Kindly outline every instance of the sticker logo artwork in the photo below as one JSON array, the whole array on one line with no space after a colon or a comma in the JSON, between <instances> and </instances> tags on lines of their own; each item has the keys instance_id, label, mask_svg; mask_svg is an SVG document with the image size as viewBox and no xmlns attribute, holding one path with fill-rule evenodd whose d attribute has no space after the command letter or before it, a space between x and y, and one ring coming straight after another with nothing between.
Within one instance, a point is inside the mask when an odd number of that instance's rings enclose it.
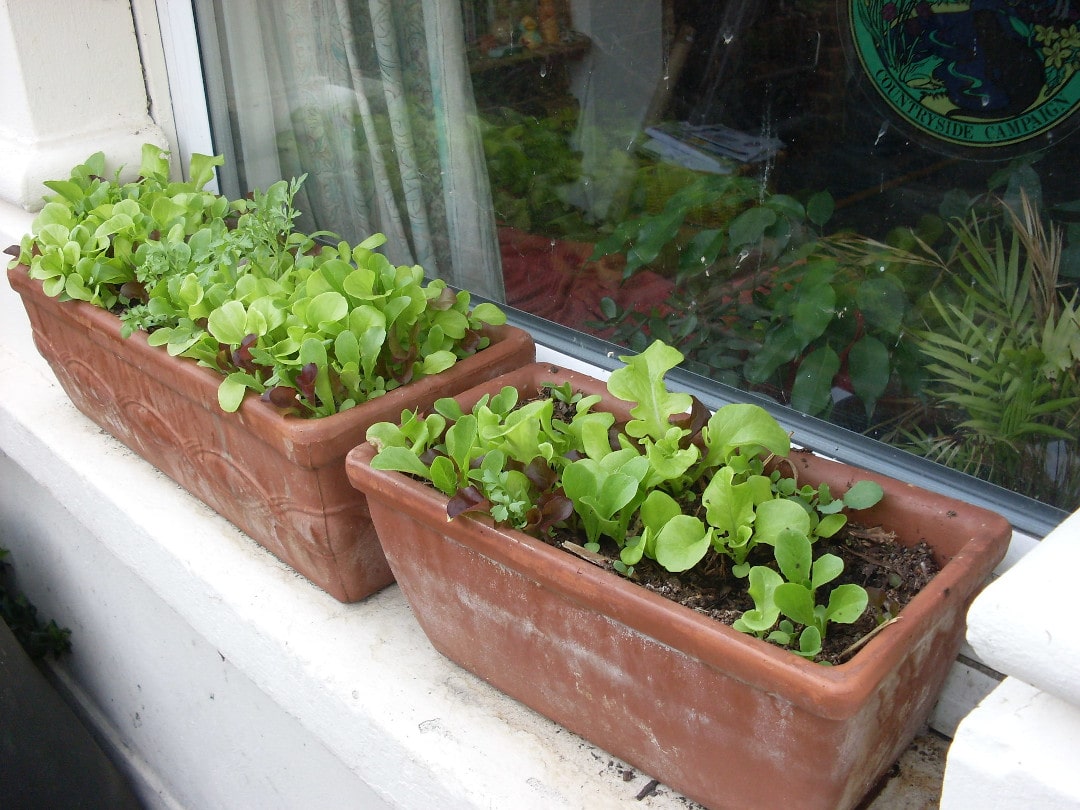
<instances>
[{"instance_id":1,"label":"sticker logo artwork","mask_svg":"<svg viewBox=\"0 0 1080 810\"><path fill-rule=\"evenodd\" d=\"M966 147L990 148L1020 143L1050 132L1071 117L1080 103L1080 10L1069 0L973 0L965 2L850 0L847 11L852 43L863 70L884 102L907 123L933 138Z\"/></svg>"}]
</instances>

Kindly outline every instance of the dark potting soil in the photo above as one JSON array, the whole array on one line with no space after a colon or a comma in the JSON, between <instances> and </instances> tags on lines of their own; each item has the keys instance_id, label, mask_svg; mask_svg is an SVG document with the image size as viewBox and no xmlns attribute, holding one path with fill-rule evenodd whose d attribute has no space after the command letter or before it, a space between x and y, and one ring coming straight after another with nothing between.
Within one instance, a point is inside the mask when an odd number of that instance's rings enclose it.
<instances>
[{"instance_id":1,"label":"dark potting soil","mask_svg":"<svg viewBox=\"0 0 1080 810\"><path fill-rule=\"evenodd\" d=\"M908 547L898 541L895 534L878 527L868 527L850 523L833 537L818 539L814 545L814 559L831 552L844 561L844 569L840 576L817 591L817 604L827 604L831 589L846 583L858 584L868 591L868 606L860 618L852 624L828 623L820 654L814 660L820 663L839 664L848 660L870 638L896 616L939 570L931 548L924 542ZM644 557L635 567L630 580L664 597L730 626L755 604L747 592L748 580L732 575L728 558L710 552L706 560L688 571L677 573L667 571L654 561ZM614 572L613 562L619 559L619 550L611 540L597 553L588 551L579 544L583 538L571 531L557 527L551 534L540 537L543 541ZM765 546L752 551L747 561L751 565L767 565L776 569L771 547ZM553 396L554 418L571 422L577 406ZM548 396L544 390L521 397L521 403ZM796 625L796 637L803 627Z\"/></svg>"},{"instance_id":2,"label":"dark potting soil","mask_svg":"<svg viewBox=\"0 0 1080 810\"><path fill-rule=\"evenodd\" d=\"M815 544L815 557L831 552L844 560L844 572L835 580L818 591L818 604L827 604L829 591L840 584L855 583L865 588L869 596L868 607L859 620L851 624L829 623L820 653L815 660L822 663L840 664L849 659L877 628L896 615L925 586L939 570L931 548L924 542L908 548L897 541L895 534L877 528L850 524L832 538L818 540ZM652 560L644 559L634 567L632 581L673 601L729 625L755 605L746 591L747 582L732 575L726 558L712 554L712 562L681 573L669 573ZM613 545L594 555L576 546L576 538L557 532L548 542L606 568L619 556ZM771 547L764 547L758 556L751 552L750 564L771 564Z\"/></svg>"}]
</instances>

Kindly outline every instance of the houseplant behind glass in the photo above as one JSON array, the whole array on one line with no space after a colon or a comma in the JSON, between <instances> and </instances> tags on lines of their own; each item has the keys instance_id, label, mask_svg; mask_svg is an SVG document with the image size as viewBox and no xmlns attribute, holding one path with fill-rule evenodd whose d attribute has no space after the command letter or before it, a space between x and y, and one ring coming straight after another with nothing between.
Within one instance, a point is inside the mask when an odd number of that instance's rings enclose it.
<instances>
[{"instance_id":1,"label":"houseplant behind glass","mask_svg":"<svg viewBox=\"0 0 1080 810\"><path fill-rule=\"evenodd\" d=\"M346 462L351 482L367 495L374 523L394 574L427 635L441 652L507 693L709 807L852 807L863 797L925 722L960 644L968 603L1004 553L1011 529L1000 516L904 484L799 452L778 463L779 476L759 460L759 450L783 458L788 436L753 405L728 406L711 416L699 413L687 396L667 392L660 380L679 355L654 346L612 375L609 394L598 381L543 364L530 365L436 405L432 413L404 415L401 424L377 424ZM827 666L811 661L830 621L846 622L852 589L819 587L835 562L805 549L843 526L842 507L872 503L878 486L885 497L859 512L860 523L894 532L905 547L927 541L941 570L898 614L840 665ZM713 554L711 561L734 570L755 599L734 628L672 602L620 576L647 556L678 572ZM584 533L577 557L519 530L492 523L515 523L542 534L571 517L568 499ZM693 468L706 468L699 508L686 512L678 487ZM758 568L762 554L775 557L787 583L770 583ZM595 565L596 537L620 535L626 539ZM573 417L553 416L553 400L537 394L552 382ZM535 446L534 462L502 465L505 458L528 456ZM793 594L799 589L811 592L808 612ZM820 505L809 511L798 504L804 494ZM832 503L821 484L844 496Z\"/></svg>"},{"instance_id":2,"label":"houseplant behind glass","mask_svg":"<svg viewBox=\"0 0 1080 810\"><path fill-rule=\"evenodd\" d=\"M420 267L395 267L376 251L383 238L377 235L357 245L318 246L313 236L294 231L292 200L300 181L283 181L249 199L229 200L204 189L220 159L194 155L188 182L171 182L167 157L148 144L137 181L104 180L104 157L98 154L73 170L70 179L46 183L54 192L19 247L7 275L26 305L37 345L77 408L315 583L342 601L357 600L393 581L361 500L357 501L344 473L344 455L362 439L369 425L531 360L534 350L530 336L503 324L503 313L489 304L469 310L469 297L437 281L424 284Z\"/></svg>"}]
</instances>

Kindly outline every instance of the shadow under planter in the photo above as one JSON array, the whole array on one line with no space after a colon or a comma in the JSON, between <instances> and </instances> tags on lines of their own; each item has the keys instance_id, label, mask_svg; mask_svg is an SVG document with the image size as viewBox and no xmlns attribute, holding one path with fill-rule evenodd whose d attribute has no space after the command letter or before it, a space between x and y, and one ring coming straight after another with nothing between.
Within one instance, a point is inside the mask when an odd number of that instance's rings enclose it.
<instances>
[{"instance_id":1,"label":"shadow under planter","mask_svg":"<svg viewBox=\"0 0 1080 810\"><path fill-rule=\"evenodd\" d=\"M0 796L5 806L14 808L107 807L119 810L136 810L141 806L126 781L100 748L87 729L26 654L5 622L0 621L0 775Z\"/></svg>"},{"instance_id":2,"label":"shadow under planter","mask_svg":"<svg viewBox=\"0 0 1080 810\"><path fill-rule=\"evenodd\" d=\"M841 810L855 806L903 752L928 717L961 644L968 605L1005 552L1012 528L998 515L904 483L804 453L792 454L801 481L842 490L859 478L878 481L886 493L879 505L859 513L860 522L894 531L905 546L925 541L932 547L941 572L901 611L899 619L876 635L847 662L833 668L813 663L666 599L612 573L518 531L498 528L487 518L446 518L447 497L404 474L371 469L374 447L365 443L349 453L347 465L351 483L366 495L375 527L397 581L427 636L440 652L511 696L695 800L713 808L764 808ZM457 398L466 412L484 392L495 393L506 384L534 394L542 383L565 381L587 394L606 391L602 382L537 363L473 389ZM625 406L608 401L599 407L618 412Z\"/></svg>"},{"instance_id":3,"label":"shadow under planter","mask_svg":"<svg viewBox=\"0 0 1080 810\"><path fill-rule=\"evenodd\" d=\"M31 280L24 266L8 269L9 282L22 298L32 326L36 346L48 362L69 398L82 413L227 519L284 562L342 602L358 601L394 581L370 522L366 504L349 484L343 462L348 451L362 441L373 422L398 418L403 409L426 408L437 399L535 360L535 348L530 334L509 325L487 329L492 345L437 375L425 377L351 409L318 420L287 417L254 396L247 397L236 414L221 411L216 394L222 376L190 359L170 356L164 348L150 346L143 332L123 339L118 316L84 302L60 302L44 294L40 281Z\"/></svg>"}]
</instances>

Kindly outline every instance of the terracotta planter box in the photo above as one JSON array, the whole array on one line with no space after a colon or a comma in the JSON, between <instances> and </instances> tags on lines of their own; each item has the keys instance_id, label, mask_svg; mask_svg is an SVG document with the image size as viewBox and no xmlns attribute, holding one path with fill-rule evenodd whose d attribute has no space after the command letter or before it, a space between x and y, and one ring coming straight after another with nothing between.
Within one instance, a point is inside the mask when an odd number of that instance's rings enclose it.
<instances>
[{"instance_id":1,"label":"terracotta planter box","mask_svg":"<svg viewBox=\"0 0 1080 810\"><path fill-rule=\"evenodd\" d=\"M24 266L8 270L9 282L21 295L33 329L35 343L77 409L234 524L283 561L341 601L357 601L394 581L370 522L365 502L349 484L343 462L348 451L363 440L370 423L399 417L403 408L426 407L435 400L535 360L532 338L517 327L492 329L493 345L442 373L418 381L359 407L316 420L282 417L273 407L249 396L235 415L221 411L216 401L220 375L188 359L171 357L164 349L149 346L142 332L123 340L118 317L84 302L59 302L43 293L40 282L31 280Z\"/></svg>"},{"instance_id":2,"label":"terracotta planter box","mask_svg":"<svg viewBox=\"0 0 1080 810\"><path fill-rule=\"evenodd\" d=\"M370 469L373 447L364 443L349 454L347 466L351 483L367 495L372 517L394 574L429 639L440 652L515 698L691 798L713 808L848 808L854 806L890 767L925 722L959 649L969 603L1003 555L1012 532L1006 520L994 514L890 479L800 453L795 456L801 479L845 487L858 477L876 480L886 489L882 503L860 515L860 521L896 530L907 545L927 539L944 568L901 615L842 666L825 667L736 631L523 533L495 528L489 520L463 517L447 521L445 496L403 475ZM570 379L579 390L600 391L601 383L539 363L475 389L458 398L469 408L483 390L495 391L507 384L533 390L543 381Z\"/></svg>"}]
</instances>

